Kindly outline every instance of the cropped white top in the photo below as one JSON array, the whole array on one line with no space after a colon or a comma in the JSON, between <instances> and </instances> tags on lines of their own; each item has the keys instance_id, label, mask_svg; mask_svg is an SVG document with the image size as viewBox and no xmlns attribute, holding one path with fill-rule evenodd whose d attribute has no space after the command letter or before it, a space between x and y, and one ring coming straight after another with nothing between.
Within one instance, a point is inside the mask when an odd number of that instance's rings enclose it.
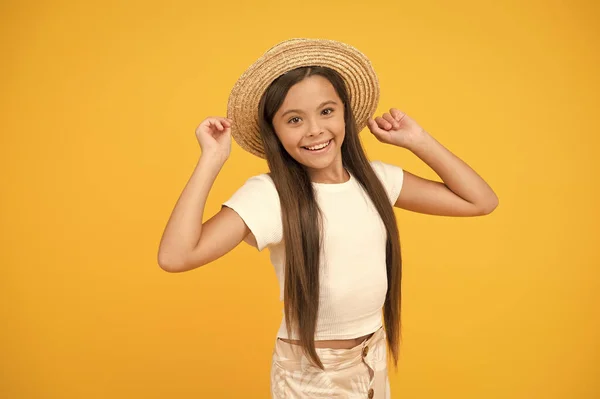
<instances>
[{"instance_id":1,"label":"cropped white top","mask_svg":"<svg viewBox=\"0 0 600 399\"><path fill-rule=\"evenodd\" d=\"M333 340L354 338L374 332L382 326L382 310L387 290L386 257L386 231L383 223L371 200L355 178L351 175L349 181L339 184L329 184L313 183L318 204L323 216L322 246L320 257L320 287L319 308L314 340ZM284 245L279 197L273 182L267 173L250 178L224 205L237 212L255 236L258 250L268 249L280 285L280 300L284 300L285 249ZM403 182L403 172L401 168L378 161L372 161L371 165L384 186L392 205L397 201ZM291 337L287 334L284 316L277 336L282 338L299 339L294 330Z\"/></svg>"}]
</instances>

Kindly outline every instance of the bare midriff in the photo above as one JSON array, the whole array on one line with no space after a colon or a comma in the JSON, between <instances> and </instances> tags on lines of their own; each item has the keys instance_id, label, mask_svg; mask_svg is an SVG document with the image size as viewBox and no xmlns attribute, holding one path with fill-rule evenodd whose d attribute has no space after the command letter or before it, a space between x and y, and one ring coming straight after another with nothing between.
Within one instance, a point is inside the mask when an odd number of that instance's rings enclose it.
<instances>
[{"instance_id":1,"label":"bare midriff","mask_svg":"<svg viewBox=\"0 0 600 399\"><path fill-rule=\"evenodd\" d=\"M345 349L350 349L355 347L359 345L364 341L369 338L374 334L372 333L357 338L341 340L321 340L315 341L315 348ZM281 338L277 338L284 342L296 345L300 345L300 341Z\"/></svg>"}]
</instances>

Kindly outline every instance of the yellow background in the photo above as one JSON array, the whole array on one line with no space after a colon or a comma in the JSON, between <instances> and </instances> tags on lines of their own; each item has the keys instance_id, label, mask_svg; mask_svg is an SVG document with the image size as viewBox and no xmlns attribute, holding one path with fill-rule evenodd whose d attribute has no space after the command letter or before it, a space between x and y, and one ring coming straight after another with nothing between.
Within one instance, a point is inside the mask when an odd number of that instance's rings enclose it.
<instances>
[{"instance_id":1,"label":"yellow background","mask_svg":"<svg viewBox=\"0 0 600 399\"><path fill-rule=\"evenodd\" d=\"M340 1L258 2L72 1L12 1L0 3L1 167L0 388L1 398L268 398L270 359L281 313L276 280L266 252L260 253L244 244L213 264L184 274L169 274L159 269L155 255L165 223L200 154L193 130L207 115L224 115L230 88L244 69L273 44L291 37L322 37L349 42L369 56L381 80L382 93L379 114L394 106L405 111L454 152L474 167L498 193L501 206L489 217L462 219L434 217L398 211L404 255L403 345L398 375L390 370L393 398L502 398L600 398L600 367L599 146L600 38L598 2L588 1L485 2L473 1ZM250 176L266 171L266 163L235 147L210 196L205 216L209 216ZM410 152L378 143L366 129L362 134L369 155L430 178L436 176Z\"/></svg>"}]
</instances>

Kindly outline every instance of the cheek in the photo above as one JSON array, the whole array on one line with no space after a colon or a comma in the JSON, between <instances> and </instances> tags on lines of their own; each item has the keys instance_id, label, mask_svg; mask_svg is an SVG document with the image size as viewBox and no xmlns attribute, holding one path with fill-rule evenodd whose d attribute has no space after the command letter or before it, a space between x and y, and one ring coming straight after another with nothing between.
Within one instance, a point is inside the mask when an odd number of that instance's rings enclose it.
<instances>
[{"instance_id":1,"label":"cheek","mask_svg":"<svg viewBox=\"0 0 600 399\"><path fill-rule=\"evenodd\" d=\"M339 119L341 120L336 120L333 129L332 129L338 137L344 137L345 135L345 123L344 119Z\"/></svg>"},{"instance_id":2,"label":"cheek","mask_svg":"<svg viewBox=\"0 0 600 399\"><path fill-rule=\"evenodd\" d=\"M297 149L298 147L299 141L301 137L297 134L294 134L295 132L282 129L284 131L278 135L279 140L288 153Z\"/></svg>"}]
</instances>

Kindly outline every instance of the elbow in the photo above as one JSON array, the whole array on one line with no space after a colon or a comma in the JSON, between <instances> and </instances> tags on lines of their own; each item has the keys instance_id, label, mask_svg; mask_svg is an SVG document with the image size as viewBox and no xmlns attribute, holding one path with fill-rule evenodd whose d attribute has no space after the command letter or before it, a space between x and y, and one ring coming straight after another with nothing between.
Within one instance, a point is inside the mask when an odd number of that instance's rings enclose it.
<instances>
[{"instance_id":1,"label":"elbow","mask_svg":"<svg viewBox=\"0 0 600 399\"><path fill-rule=\"evenodd\" d=\"M179 273L187 271L194 269L203 265L205 263L199 262L190 262L189 257L183 256L174 256L163 251L159 251L158 257L157 259L159 267L163 270L169 273Z\"/></svg>"},{"instance_id":2,"label":"elbow","mask_svg":"<svg viewBox=\"0 0 600 399\"><path fill-rule=\"evenodd\" d=\"M158 253L157 260L159 267L163 270L170 273L177 273L185 270L185 265L181 256L177 256L173 253L164 249L160 249Z\"/></svg>"},{"instance_id":3,"label":"elbow","mask_svg":"<svg viewBox=\"0 0 600 399\"><path fill-rule=\"evenodd\" d=\"M498 206L499 204L499 200L498 198L495 194L493 197L482 206L480 208L480 215L488 215L492 213Z\"/></svg>"},{"instance_id":4,"label":"elbow","mask_svg":"<svg viewBox=\"0 0 600 399\"><path fill-rule=\"evenodd\" d=\"M158 259L158 264L160 268L164 271L171 273L177 273L183 271L182 268L183 269L181 264L182 263L173 261L174 260L167 259L159 254Z\"/></svg>"}]
</instances>

